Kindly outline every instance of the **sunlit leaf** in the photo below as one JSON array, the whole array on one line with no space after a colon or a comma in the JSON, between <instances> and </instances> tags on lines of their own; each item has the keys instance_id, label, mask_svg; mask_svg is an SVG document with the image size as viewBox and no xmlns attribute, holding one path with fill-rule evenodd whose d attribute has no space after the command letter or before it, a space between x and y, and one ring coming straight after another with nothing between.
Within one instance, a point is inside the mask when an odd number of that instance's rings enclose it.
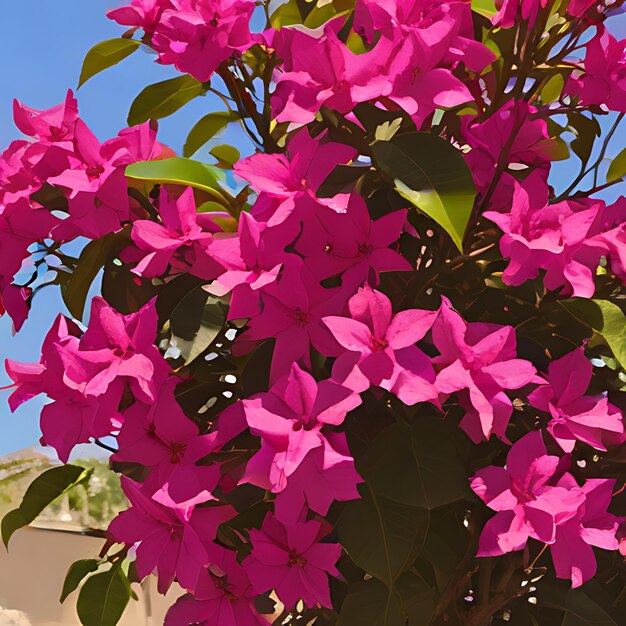
<instances>
[{"instance_id":1,"label":"sunlit leaf","mask_svg":"<svg viewBox=\"0 0 626 626\"><path fill-rule=\"evenodd\" d=\"M83 62L78 87L82 86L87 80L106 69L115 65L134 52L140 45L140 41L124 38L116 38L101 42L92 47L87 53Z\"/></svg>"},{"instance_id":2,"label":"sunlit leaf","mask_svg":"<svg viewBox=\"0 0 626 626\"><path fill-rule=\"evenodd\" d=\"M625 369L626 367L626 316L620 308L614 303L604 300L577 298L560 301L564 307L573 315L591 328L597 333L602 336L612 351L614 356Z\"/></svg>"},{"instance_id":3,"label":"sunlit leaf","mask_svg":"<svg viewBox=\"0 0 626 626\"><path fill-rule=\"evenodd\" d=\"M167 159L133 163L126 168L126 176L133 179L147 181L155 183L166 183L190 186L205 191L214 196L222 198L218 183L218 177L211 166L194 160L183 158L175 157Z\"/></svg>"},{"instance_id":4,"label":"sunlit leaf","mask_svg":"<svg viewBox=\"0 0 626 626\"><path fill-rule=\"evenodd\" d=\"M626 148L624 148L612 161L608 169L606 177L607 182L612 182L620 179L626 176Z\"/></svg>"},{"instance_id":5,"label":"sunlit leaf","mask_svg":"<svg viewBox=\"0 0 626 626\"><path fill-rule=\"evenodd\" d=\"M221 111L207 114L196 123L191 130L188 135L183 148L183 156L190 157L222 130L231 122L241 119L238 114L230 111Z\"/></svg>"},{"instance_id":6,"label":"sunlit leaf","mask_svg":"<svg viewBox=\"0 0 626 626\"><path fill-rule=\"evenodd\" d=\"M458 249L462 251L463 238L471 213L476 192L471 173L461 153L448 142L441 138L426 132L415 132L395 136L389 141L376 141L372 146L373 155L377 165L394 180L398 193L438 223L451 237Z\"/></svg>"},{"instance_id":7,"label":"sunlit leaf","mask_svg":"<svg viewBox=\"0 0 626 626\"><path fill-rule=\"evenodd\" d=\"M135 99L132 104L128 116L128 126L138 125L151 119L161 119L170 115L202 93L204 85L190 75L183 75L168 80L162 81L144 88Z\"/></svg>"}]
</instances>

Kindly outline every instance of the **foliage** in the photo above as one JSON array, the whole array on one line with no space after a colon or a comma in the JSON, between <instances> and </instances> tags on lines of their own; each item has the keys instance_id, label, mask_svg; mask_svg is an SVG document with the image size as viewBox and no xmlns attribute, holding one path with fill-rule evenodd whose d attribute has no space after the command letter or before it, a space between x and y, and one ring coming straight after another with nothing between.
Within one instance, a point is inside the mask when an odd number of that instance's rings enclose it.
<instances>
[{"instance_id":1,"label":"foliage","mask_svg":"<svg viewBox=\"0 0 626 626\"><path fill-rule=\"evenodd\" d=\"M602 193L623 184L624 151L604 167L626 109L624 42L610 35L611 18L623 4L578 0L468 1L356 0L261 2L250 0L135 0L107 15L130 30L89 50L80 85L142 46L180 75L153 85L139 85L127 120L131 127L101 144L80 118L72 91L62 104L41 112L16 102L14 122L27 139L12 142L0 160L0 308L19 330L43 287L59 286L71 318L60 314L46 337L39 363L6 362L15 388L9 400L12 409L40 393L49 398L41 413L42 440L66 464L76 444L92 441L110 451L111 474L95 468L100 484L118 480L124 493L89 489L87 507L115 512L101 557L77 562L69 569L61 599L78 590L78 614L84 625L117 623L134 593L130 586L155 572L161 594L177 581L186 592L170 609L165 625L245 626L294 623L309 626L435 626L623 624L626 540L624 446L626 200L607 204ZM3 519L4 541L61 495L80 510L89 469L68 464L50 468L33 482L20 506ZM181 156L157 140L157 123L198 97L221 102L190 127ZM218 134L236 123L253 148L216 143ZM574 173L568 189L554 190L549 173L558 160ZM66 253L67 243L88 240L77 259ZM100 293L84 312L91 287L101 276Z\"/></svg>"}]
</instances>

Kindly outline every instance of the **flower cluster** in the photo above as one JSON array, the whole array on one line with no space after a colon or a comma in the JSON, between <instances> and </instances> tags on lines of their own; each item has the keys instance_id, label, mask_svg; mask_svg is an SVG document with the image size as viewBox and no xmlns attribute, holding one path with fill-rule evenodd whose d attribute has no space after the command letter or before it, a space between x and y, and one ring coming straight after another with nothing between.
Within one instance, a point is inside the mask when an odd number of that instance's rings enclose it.
<instances>
[{"instance_id":1,"label":"flower cluster","mask_svg":"<svg viewBox=\"0 0 626 626\"><path fill-rule=\"evenodd\" d=\"M452 518L465 555L469 532L475 532L479 558L524 550L538 555L522 569L528 577L549 545L556 576L580 586L597 573L593 547L617 551L624 534L617 508L623 487L624 404L607 345L618 368L626 262L626 202L608 204L592 190L558 198L548 182L552 163L568 149L553 117L565 112L579 142L598 114L626 111L623 44L609 35L596 3L498 2L488 18L464 0L360 0L346 12L343 3L287 3L268 18L264 32L250 33L260 8L251 0L134 0L107 14L157 53L157 59L206 84L218 73L229 94L219 94L258 148L220 177L213 168L179 158L157 141L153 122L124 130L101 145L80 118L74 96L46 112L15 105L15 124L30 140L14 141L0 159L0 307L21 327L38 273L25 285L16 279L23 262L47 265L66 294L103 267L102 296L94 297L86 325L61 314L47 334L39 363L6 362L12 384L11 409L42 393L48 398L41 414L42 441L66 463L76 444L106 439L130 505L108 527L110 543L124 544L122 551L105 557L114 565L131 555L139 580L155 571L162 594L176 581L186 592L169 611L165 625L249 626L267 623L260 608L272 598L301 623L350 611L363 588L385 582L385 614L398 612L407 624L412 584L424 597L437 593L447 620L451 589L464 590L481 564L447 563L460 577L441 589L440 568L427 562L448 541L415 520ZM513 578L493 592L490 571L477 582L482 599L464 623L483 623L501 608L505 586L512 602L526 591ZM401 428L408 445L391 468L376 456ZM592 307L610 306L611 316L572 319L570 296ZM596 33L587 43L584 65L573 61L581 15ZM82 237L102 247L76 260L65 255L62 245ZM420 428L446 428L450 439L420 450ZM496 514L475 529L480 504L471 490ZM139 161L148 173L138 182L125 168ZM556 98L545 94L553 80L563 88ZM394 471L400 489L384 489Z\"/></svg>"},{"instance_id":2,"label":"flower cluster","mask_svg":"<svg viewBox=\"0 0 626 626\"><path fill-rule=\"evenodd\" d=\"M29 254L29 247L37 242L46 251L45 240L61 243L83 236L93 240L119 230L122 224L143 215L145 211L130 197L124 172L127 165L139 161L155 159L167 152L156 140L156 127L149 123L123 130L117 137L101 143L78 116L77 101L69 91L64 103L44 111L37 111L16 101L14 108L14 122L22 133L31 138L13 141L0 158L0 240L4 263L0 273L0 311L7 310L18 330L27 318L31 288L14 284L14 277Z\"/></svg>"}]
</instances>

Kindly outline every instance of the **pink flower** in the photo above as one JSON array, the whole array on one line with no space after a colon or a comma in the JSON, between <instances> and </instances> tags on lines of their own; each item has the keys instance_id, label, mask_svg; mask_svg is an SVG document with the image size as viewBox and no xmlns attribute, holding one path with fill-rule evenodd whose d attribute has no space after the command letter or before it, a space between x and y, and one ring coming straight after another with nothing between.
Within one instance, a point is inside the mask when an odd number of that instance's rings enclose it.
<instances>
[{"instance_id":1,"label":"pink flower","mask_svg":"<svg viewBox=\"0 0 626 626\"><path fill-rule=\"evenodd\" d=\"M599 237L595 237L598 222L602 217L605 209L604 202L585 198L548 205L547 186L539 174L531 173L522 184L516 182L510 213L485 212L484 216L496 223L505 232L500 241L500 249L504 257L511 259L502 276L504 283L518 285L537 276L540 269L547 270L543 279L546 288L553 290L562 288L562 294L591 298L595 290L594 276L601 257L608 252L608 245Z\"/></svg>"},{"instance_id":2,"label":"pink flower","mask_svg":"<svg viewBox=\"0 0 626 626\"><path fill-rule=\"evenodd\" d=\"M298 523L284 524L270 513L265 517L261 530L252 529L249 534L252 547L251 554L244 560L243 565L258 593L274 590L280 601L289 609L293 609L300 599L310 608L319 605L331 608L330 592L327 575L340 576L335 564L342 553L340 544L321 543L320 540L325 533L321 524L314 520Z\"/></svg>"},{"instance_id":3,"label":"pink flower","mask_svg":"<svg viewBox=\"0 0 626 626\"><path fill-rule=\"evenodd\" d=\"M432 332L434 344L441 354L433 360L437 370L436 387L441 394L460 392L459 399L466 413L460 425L476 444L493 434L506 440L505 432L512 412L512 403L503 390L520 388L531 382L542 381L535 376L536 371L530 362L516 358L516 337L513 327L482 323L466 323L459 314L452 309L448 301L444 300Z\"/></svg>"},{"instance_id":4,"label":"pink flower","mask_svg":"<svg viewBox=\"0 0 626 626\"><path fill-rule=\"evenodd\" d=\"M132 0L129 5L107 11L106 15L109 19L113 20L122 25L140 28L149 36L153 34L159 23L164 10L173 8L170 0Z\"/></svg>"},{"instance_id":5,"label":"pink flower","mask_svg":"<svg viewBox=\"0 0 626 626\"><path fill-rule=\"evenodd\" d=\"M305 507L326 516L333 501L348 501L360 498L357 485L363 481L356 471L353 457L350 455L345 434L336 432L326 432L325 437L331 446L319 446L311 450L297 468L289 477L286 488L275 497L275 513L285 522L299 520Z\"/></svg>"},{"instance_id":6,"label":"pink flower","mask_svg":"<svg viewBox=\"0 0 626 626\"><path fill-rule=\"evenodd\" d=\"M76 122L73 152L69 156L69 164L61 173L47 177L47 182L67 191L69 206L69 217L54 232L55 239L69 239L81 235L91 238L97 238L120 229L122 222L131 220L131 214L125 175L125 167L133 162L154 159L161 153L162 147L156 140L156 127L149 123L122 130L118 136L101 144L81 119Z\"/></svg>"},{"instance_id":7,"label":"pink flower","mask_svg":"<svg viewBox=\"0 0 626 626\"><path fill-rule=\"evenodd\" d=\"M358 287L366 281L376 285L379 281L378 273L392 271L411 271L411 265L401 254L388 246L397 243L406 221L407 210L393 211L376 220L371 219L365 202L361 196L353 192L350 197L346 213L341 213L322 207L304 221L304 230L296 245L296 250L305 258L305 265L321 280L342 272L342 282Z\"/></svg>"},{"instance_id":8,"label":"pink flower","mask_svg":"<svg viewBox=\"0 0 626 626\"><path fill-rule=\"evenodd\" d=\"M203 466L195 465L199 460L215 450L215 435L200 435L197 425L185 415L176 400L174 393L178 380L172 377L162 385L154 405L148 406L136 402L123 413L124 423L117 437L119 450L111 457L117 461L138 463L151 469L149 477L144 482L145 487L155 489L152 498L171 508L187 509L193 505L215 499L211 493L217 484L220 474L217 465Z\"/></svg>"},{"instance_id":9,"label":"pink flower","mask_svg":"<svg viewBox=\"0 0 626 626\"><path fill-rule=\"evenodd\" d=\"M158 211L163 224L148 220L134 221L131 235L134 242L140 249L149 252L132 271L143 277L155 277L163 275L171 264L177 272L186 270L192 274L206 279L213 278L224 270L213 258L208 251L213 238L212 234L203 229L203 214L198 216L192 188L188 187L178 198L171 197L166 188L161 189Z\"/></svg>"},{"instance_id":10,"label":"pink flower","mask_svg":"<svg viewBox=\"0 0 626 626\"><path fill-rule=\"evenodd\" d=\"M423 69L428 58L428 67L432 68L439 65L449 66L460 61L474 72L480 72L494 60L494 55L485 46L474 40L471 9L466 2L453 0L443 3L432 1L415 2L411 0L359 0L355 8L353 29L370 43L374 42L378 33L387 38L392 40L400 35L413 41L414 51L414 63L409 64Z\"/></svg>"},{"instance_id":11,"label":"pink flower","mask_svg":"<svg viewBox=\"0 0 626 626\"><path fill-rule=\"evenodd\" d=\"M237 342L241 351L249 345L268 338L274 338L275 342L270 375L272 382L288 373L294 362L310 368L310 351L312 346L322 354L329 356L338 355L342 349L322 321L323 317L329 314L342 312L346 299L344 291L339 288L325 289L309 272L298 257L291 255L289 259L285 255L285 263L278 280L264 287L261 292L262 311L248 322L248 330L237 338Z\"/></svg>"},{"instance_id":12,"label":"pink flower","mask_svg":"<svg viewBox=\"0 0 626 626\"><path fill-rule=\"evenodd\" d=\"M610 111L626 112L626 40L616 40L603 25L598 25L596 36L586 45L586 56L584 62L585 73L573 73L566 86L566 90L571 96L578 97L580 102L585 105L606 105Z\"/></svg>"},{"instance_id":13,"label":"pink flower","mask_svg":"<svg viewBox=\"0 0 626 626\"><path fill-rule=\"evenodd\" d=\"M317 111L323 106L344 113L351 111L356 103L374 99L388 93L391 88L390 81L399 71L393 67L395 42L383 38L373 50L358 55L354 53L338 38L336 33L341 27L342 20L334 20L310 34L293 28L282 28L274 36L272 43L280 57L284 59L283 71L276 76L276 88L272 97L272 108L277 121L307 124L313 120ZM409 62L406 58L399 62L403 70ZM292 54L291 50L298 50L298 54Z\"/></svg>"},{"instance_id":14,"label":"pink flower","mask_svg":"<svg viewBox=\"0 0 626 626\"><path fill-rule=\"evenodd\" d=\"M256 4L251 0L170 0L171 8L166 8L161 15L152 35L151 42L159 57L159 62L166 64L173 64L179 71L190 74L203 83L208 81L221 63L235 53L244 51L253 44L249 28L249 23ZM147 14L152 27L153 19L152 14Z\"/></svg>"},{"instance_id":15,"label":"pink flower","mask_svg":"<svg viewBox=\"0 0 626 626\"><path fill-rule=\"evenodd\" d=\"M44 111L33 109L15 100L13 108L15 124L21 132L28 136L33 137L39 140L53 143L60 142L71 142L74 138L75 125L78 119L78 105L72 91L68 90L65 102Z\"/></svg>"},{"instance_id":16,"label":"pink flower","mask_svg":"<svg viewBox=\"0 0 626 626\"><path fill-rule=\"evenodd\" d=\"M557 484L559 488L579 489L584 495L585 501L578 511L578 515L557 527L554 542L551 546L551 553L557 577L571 580L574 589L594 577L597 567L596 560L592 546L608 550L618 550L618 544L616 536L620 519L606 511L611 501L615 480L609 479L589 479L579 488L574 478L568 473Z\"/></svg>"},{"instance_id":17,"label":"pink flower","mask_svg":"<svg viewBox=\"0 0 626 626\"><path fill-rule=\"evenodd\" d=\"M391 39L381 37L374 48L361 54L354 54L336 35L342 24L342 19L329 22L316 31L305 33L295 29L283 28L274 36L273 43L281 57L286 59L283 72L277 75L277 85L272 98L272 105L277 120L305 124L313 120L317 111L323 106L345 114L351 111L357 103L387 98L403 107L414 119L418 126L438 107L452 107L472 100L472 96L463 83L447 69L435 67L440 59L433 57L433 46L422 46L415 37L396 31ZM289 54L292 49L299 49L298 55Z\"/></svg>"},{"instance_id":18,"label":"pink flower","mask_svg":"<svg viewBox=\"0 0 626 626\"><path fill-rule=\"evenodd\" d=\"M209 561L210 544L216 536L218 526L235 515L235 511L229 506L202 508L195 509L189 518L180 511L168 508L156 502L146 495L141 487L126 477L122 477L120 481L132 507L120 513L109 525L108 532L115 541L131 545L136 544L136 567L139 578L143 579L155 570L158 575L158 592L165 594L175 578L185 588L192 590L196 588L200 577Z\"/></svg>"},{"instance_id":19,"label":"pink flower","mask_svg":"<svg viewBox=\"0 0 626 626\"><path fill-rule=\"evenodd\" d=\"M491 466L477 472L471 481L472 490L496 513L485 525L480 538L478 556L495 556L522 549L530 537L550 545L557 576L571 579L575 588L594 575L596 564L590 545L613 550L617 548L616 533L619 519L605 511L611 499L614 480L590 479L580 488L571 474L566 473L553 485L547 483L557 481L559 457L548 455L540 432L534 431L524 436L512 446L507 457L506 468Z\"/></svg>"},{"instance_id":20,"label":"pink flower","mask_svg":"<svg viewBox=\"0 0 626 626\"><path fill-rule=\"evenodd\" d=\"M591 381L593 366L585 356L583 349L578 349L549 364L548 371L548 384L540 386L530 394L528 398L531 405L543 411L549 412L552 418L548 425L548 430L565 452L572 452L576 441L582 441L600 450L606 450L607 437L614 437L624 431L621 413L617 407L613 406L604 395L586 396L584 394Z\"/></svg>"},{"instance_id":21,"label":"pink flower","mask_svg":"<svg viewBox=\"0 0 626 626\"><path fill-rule=\"evenodd\" d=\"M302 129L289 141L286 155L258 153L239 161L234 168L234 174L250 182L253 189L260 194L252 210L252 214L259 220L266 221L268 226L272 227L282 223L291 215L298 204L305 200L328 206L335 206L333 199L321 199L316 197L316 192L320 185L339 163L348 163L355 155L355 150L346 145L312 138L307 129Z\"/></svg>"},{"instance_id":22,"label":"pink flower","mask_svg":"<svg viewBox=\"0 0 626 626\"><path fill-rule=\"evenodd\" d=\"M153 301L136 313L124 316L115 311L101 298L93 298L89 327L82 337L77 325L60 315L48 333L42 347L42 358L38 364L22 364L7 360L7 371L18 387L9 400L12 410L25 401L43 392L53 401L42 409L41 422L44 445L51 445L56 449L61 460L66 461L72 448L77 444L110 434L121 426L122 420L118 409L126 383L139 401L151 403L156 399L157 391L170 374L170 368L154 344L157 320Z\"/></svg>"},{"instance_id":23,"label":"pink flower","mask_svg":"<svg viewBox=\"0 0 626 626\"><path fill-rule=\"evenodd\" d=\"M533 26L537 18L539 11L547 6L549 0L496 0L496 7L499 11L490 19L494 25L503 28L510 28L516 24L519 17L528 23L529 27Z\"/></svg>"},{"instance_id":24,"label":"pink flower","mask_svg":"<svg viewBox=\"0 0 626 626\"><path fill-rule=\"evenodd\" d=\"M6 360L7 373L16 385L16 389L9 398L9 404L12 411L24 402L42 393L46 394L52 402L43 407L40 418L42 434L41 444L54 447L61 461L66 462L73 447L79 443L86 443L93 437L97 438L108 435L121 425L121 417L118 410L124 386L121 380L111 384L106 394L97 398L85 395L82 390L75 388L65 374L65 366L62 356L64 349L78 349L80 331L76 325L62 316L58 316L51 329L47 334L42 347L42 356L39 363L28 364Z\"/></svg>"},{"instance_id":25,"label":"pink flower","mask_svg":"<svg viewBox=\"0 0 626 626\"><path fill-rule=\"evenodd\" d=\"M223 296L232 291L228 315L230 319L244 319L258 315L260 299L259 290L276 281L286 254L284 248L297 236L297 231L289 225L284 223L274 228L267 228L266 224L257 222L249 213L242 212L239 218L238 237L216 238L211 251L213 257L227 270L222 273L209 285L204 288L214 295Z\"/></svg>"},{"instance_id":26,"label":"pink flower","mask_svg":"<svg viewBox=\"0 0 626 626\"><path fill-rule=\"evenodd\" d=\"M352 371L344 380L344 384L352 387L361 392L372 384L380 386L395 394L407 405L436 399L434 371L427 356L415 344L430 330L438 312L413 309L400 312L392 317L391 301L383 294L366 286L349 300L350 317L324 316L323 321L339 343L349 353L339 358L333 371L335 377L339 371Z\"/></svg>"},{"instance_id":27,"label":"pink flower","mask_svg":"<svg viewBox=\"0 0 626 626\"><path fill-rule=\"evenodd\" d=\"M78 345L67 346L61 353L61 358L66 367L64 378L67 385L87 395L100 396L104 394L112 382L122 379L130 383L130 387L136 398L148 403L153 402L156 398L158 389L170 373L170 368L154 344L157 330L157 314L154 300L148 303L137 312L124 316L108 305L104 299L97 297L92 301L89 325Z\"/></svg>"},{"instance_id":28,"label":"pink flower","mask_svg":"<svg viewBox=\"0 0 626 626\"><path fill-rule=\"evenodd\" d=\"M235 552L213 545L210 551L210 563L204 570L193 595L184 595L170 608L165 619L165 626L187 626L194 624L201 626L267 626L267 621L258 614L253 604L254 592L244 568L237 561Z\"/></svg>"},{"instance_id":29,"label":"pink flower","mask_svg":"<svg viewBox=\"0 0 626 626\"><path fill-rule=\"evenodd\" d=\"M487 191L499 162L511 137L514 137L508 153L508 164L519 164L529 166L539 170L548 170L551 161L558 157L558 145L550 138L545 120L536 117L537 109L523 101L511 100L482 122L477 122L470 116L463 117L462 121L464 137L472 149L465 155L476 185L483 194Z\"/></svg>"},{"instance_id":30,"label":"pink flower","mask_svg":"<svg viewBox=\"0 0 626 626\"><path fill-rule=\"evenodd\" d=\"M321 446L328 449L332 455L332 446L321 431L325 424L340 425L347 413L361 403L360 397L348 389L330 380L316 382L313 377L294 363L289 374L278 381L269 391L243 401L246 419L252 433L262 436L261 450L249 461L243 480L277 492L284 490L291 474L295 472L310 451Z\"/></svg>"}]
</instances>

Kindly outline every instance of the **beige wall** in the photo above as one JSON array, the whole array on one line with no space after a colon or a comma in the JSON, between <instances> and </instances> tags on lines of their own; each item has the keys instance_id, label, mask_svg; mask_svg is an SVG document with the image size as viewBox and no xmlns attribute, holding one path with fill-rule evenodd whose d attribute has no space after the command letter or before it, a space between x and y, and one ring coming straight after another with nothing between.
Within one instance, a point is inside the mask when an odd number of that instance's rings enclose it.
<instances>
[{"instance_id":1,"label":"beige wall","mask_svg":"<svg viewBox=\"0 0 626 626\"><path fill-rule=\"evenodd\" d=\"M77 592L71 594L62 606L58 601L65 575L70 564L79 559L96 558L103 544L103 540L74 533L27 527L17 532L12 537L8 552L0 545L0 614L0 626L81 626L75 608ZM140 601L131 600L119 626L160 626L167 609L182 592L179 588L172 588L165 598L156 593L155 577L151 577L141 585L132 585Z\"/></svg>"}]
</instances>

